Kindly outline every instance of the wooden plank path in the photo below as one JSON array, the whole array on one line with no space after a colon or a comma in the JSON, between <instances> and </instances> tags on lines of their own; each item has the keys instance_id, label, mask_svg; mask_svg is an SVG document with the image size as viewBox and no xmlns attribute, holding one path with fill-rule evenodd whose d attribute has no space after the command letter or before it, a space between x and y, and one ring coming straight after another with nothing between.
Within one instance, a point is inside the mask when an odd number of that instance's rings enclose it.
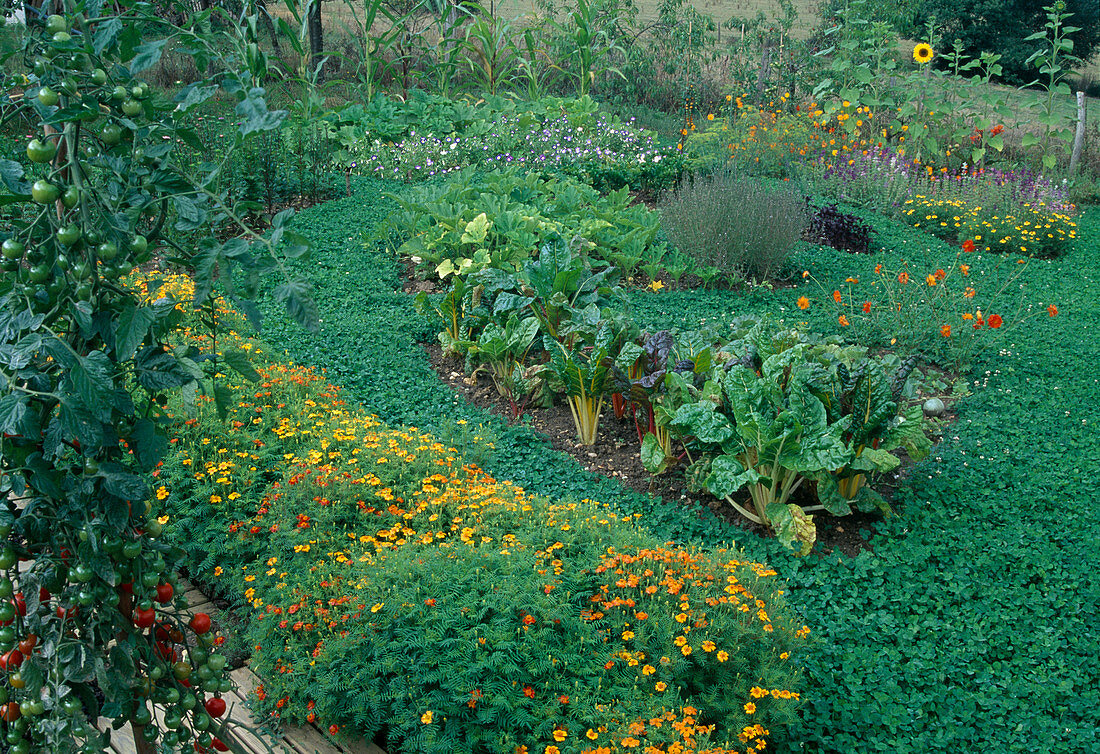
<instances>
[{"instance_id":1,"label":"wooden plank path","mask_svg":"<svg viewBox=\"0 0 1100 754\"><path fill-rule=\"evenodd\" d=\"M326 735L313 725L301 727L285 725L275 734L261 724L253 715L246 700L260 680L246 665L230 673L235 685L235 691L222 695L227 704L227 716L240 724L232 729L231 738L250 754L387 754L384 750L373 743L344 736L334 738ZM206 596L185 579L181 579L179 585L188 601L187 613L208 612L215 607ZM131 728L127 726L111 732L110 754L137 754ZM100 729L106 729L110 722L100 718Z\"/></svg>"}]
</instances>

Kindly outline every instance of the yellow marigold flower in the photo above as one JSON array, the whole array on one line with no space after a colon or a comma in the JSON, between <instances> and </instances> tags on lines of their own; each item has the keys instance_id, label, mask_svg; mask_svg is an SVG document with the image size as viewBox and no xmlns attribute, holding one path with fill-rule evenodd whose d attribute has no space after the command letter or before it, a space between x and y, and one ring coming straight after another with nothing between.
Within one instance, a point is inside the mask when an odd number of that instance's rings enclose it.
<instances>
[{"instance_id":1,"label":"yellow marigold flower","mask_svg":"<svg viewBox=\"0 0 1100 754\"><path fill-rule=\"evenodd\" d=\"M713 113L709 113L707 116L707 120L709 121L713 121L715 117Z\"/></svg>"},{"instance_id":2,"label":"yellow marigold flower","mask_svg":"<svg viewBox=\"0 0 1100 754\"><path fill-rule=\"evenodd\" d=\"M655 684L655 690L659 692L664 692L667 688L667 684L663 681Z\"/></svg>"},{"instance_id":3,"label":"yellow marigold flower","mask_svg":"<svg viewBox=\"0 0 1100 754\"><path fill-rule=\"evenodd\" d=\"M725 651L723 650L718 652L716 656L719 662L724 662L728 660L730 655Z\"/></svg>"},{"instance_id":4,"label":"yellow marigold flower","mask_svg":"<svg viewBox=\"0 0 1100 754\"><path fill-rule=\"evenodd\" d=\"M756 710L756 706L753 702L749 702L744 705L744 711L748 714L754 714Z\"/></svg>"},{"instance_id":5,"label":"yellow marigold flower","mask_svg":"<svg viewBox=\"0 0 1100 754\"><path fill-rule=\"evenodd\" d=\"M694 649L689 645L685 645L681 647L681 652L685 657L690 655Z\"/></svg>"},{"instance_id":6,"label":"yellow marigold flower","mask_svg":"<svg viewBox=\"0 0 1100 754\"><path fill-rule=\"evenodd\" d=\"M652 665L647 664L643 666L642 672L644 676L650 675L656 672L656 670Z\"/></svg>"},{"instance_id":7,"label":"yellow marigold flower","mask_svg":"<svg viewBox=\"0 0 1100 754\"><path fill-rule=\"evenodd\" d=\"M423 724L427 725L432 723L433 719L433 713L430 709L422 715L420 719Z\"/></svg>"},{"instance_id":8,"label":"yellow marigold flower","mask_svg":"<svg viewBox=\"0 0 1100 754\"><path fill-rule=\"evenodd\" d=\"M553 731L553 736L556 742L562 742L569 736L566 730L558 728Z\"/></svg>"},{"instance_id":9,"label":"yellow marigold flower","mask_svg":"<svg viewBox=\"0 0 1100 754\"><path fill-rule=\"evenodd\" d=\"M590 728L585 734L588 739L594 740L598 737L598 733L594 730Z\"/></svg>"}]
</instances>

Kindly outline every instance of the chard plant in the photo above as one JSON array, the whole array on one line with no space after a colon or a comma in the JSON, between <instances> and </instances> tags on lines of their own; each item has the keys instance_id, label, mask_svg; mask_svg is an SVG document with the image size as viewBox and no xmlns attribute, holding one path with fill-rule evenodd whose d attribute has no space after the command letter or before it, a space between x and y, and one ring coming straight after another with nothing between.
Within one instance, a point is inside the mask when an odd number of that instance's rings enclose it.
<instances>
[{"instance_id":1,"label":"chard plant","mask_svg":"<svg viewBox=\"0 0 1100 754\"><path fill-rule=\"evenodd\" d=\"M549 371L560 384L570 410L575 426L579 443L588 446L595 444L600 420L613 365L612 350L617 336L609 322L601 322L591 344L575 344L571 346L561 341L550 338L544 338L544 346L550 354Z\"/></svg>"}]
</instances>

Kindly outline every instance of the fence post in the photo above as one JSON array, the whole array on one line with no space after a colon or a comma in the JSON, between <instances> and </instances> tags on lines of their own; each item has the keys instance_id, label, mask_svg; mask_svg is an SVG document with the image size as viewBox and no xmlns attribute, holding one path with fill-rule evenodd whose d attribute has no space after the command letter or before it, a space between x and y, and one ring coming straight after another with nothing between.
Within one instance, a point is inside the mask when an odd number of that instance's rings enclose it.
<instances>
[{"instance_id":1,"label":"fence post","mask_svg":"<svg viewBox=\"0 0 1100 754\"><path fill-rule=\"evenodd\" d=\"M1086 110L1086 100L1084 92L1080 91L1076 92L1077 106L1077 119L1075 136L1073 144L1069 168L1070 174L1074 174L1079 163L1084 145L1087 115Z\"/></svg>"}]
</instances>

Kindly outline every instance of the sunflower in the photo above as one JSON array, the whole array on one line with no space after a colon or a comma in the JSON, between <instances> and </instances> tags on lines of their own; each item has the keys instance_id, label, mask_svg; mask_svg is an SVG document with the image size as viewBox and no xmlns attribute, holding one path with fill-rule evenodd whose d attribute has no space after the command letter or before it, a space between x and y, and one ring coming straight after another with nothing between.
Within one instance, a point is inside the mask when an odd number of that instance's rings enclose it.
<instances>
[{"instance_id":1,"label":"sunflower","mask_svg":"<svg viewBox=\"0 0 1100 754\"><path fill-rule=\"evenodd\" d=\"M918 43L913 50L913 57L916 62L920 64L925 64L931 61L934 53L932 47L926 43Z\"/></svg>"}]
</instances>

